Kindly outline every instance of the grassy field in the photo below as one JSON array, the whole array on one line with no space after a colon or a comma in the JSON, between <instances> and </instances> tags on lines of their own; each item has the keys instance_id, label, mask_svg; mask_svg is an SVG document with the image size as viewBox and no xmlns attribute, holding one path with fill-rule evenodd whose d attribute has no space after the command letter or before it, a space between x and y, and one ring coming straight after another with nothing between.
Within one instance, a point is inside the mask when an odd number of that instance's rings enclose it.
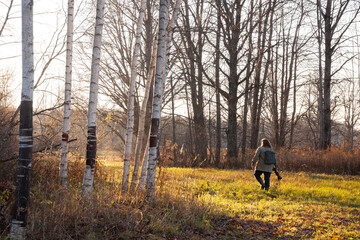
<instances>
[{"instance_id":1,"label":"grassy field","mask_svg":"<svg viewBox=\"0 0 360 240\"><path fill-rule=\"evenodd\" d=\"M28 239L232 239L360 239L360 176L351 176L282 172L283 180L277 181L275 174L271 175L271 187L268 192L262 191L250 170L230 170L167 168L158 168L156 201L150 204L143 201L141 194L121 196L119 191L122 171L122 161L102 161L97 170L92 202L81 200L81 189L83 161L73 161L70 165L70 186L66 192L57 185L57 163L46 160L35 165L32 182L31 205L29 210ZM5 224L0 235L2 239L6 238L10 226Z\"/></svg>"},{"instance_id":2,"label":"grassy field","mask_svg":"<svg viewBox=\"0 0 360 240\"><path fill-rule=\"evenodd\" d=\"M348 239L360 237L360 177L301 173L282 173L284 179L279 182L274 174L272 178L271 189L267 192L260 190L259 186L252 175L252 171L246 170L231 171L227 170L199 169L166 169L167 181L161 192L171 192L186 199L192 198L193 204L206 208L208 215L204 215L200 222L195 223L205 233L209 233L208 238L212 239L213 233L218 234L218 238L229 239L233 238L254 239L280 238L299 239Z\"/></svg>"}]
</instances>

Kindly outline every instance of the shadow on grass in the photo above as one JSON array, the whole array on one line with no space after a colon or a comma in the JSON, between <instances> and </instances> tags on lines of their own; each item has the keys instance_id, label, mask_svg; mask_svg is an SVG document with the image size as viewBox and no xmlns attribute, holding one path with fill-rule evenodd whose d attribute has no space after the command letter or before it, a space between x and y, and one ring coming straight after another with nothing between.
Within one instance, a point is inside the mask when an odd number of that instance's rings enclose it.
<instances>
[{"instance_id":1,"label":"shadow on grass","mask_svg":"<svg viewBox=\"0 0 360 240\"><path fill-rule=\"evenodd\" d=\"M333 176L331 175L324 176L320 175L310 175L309 177L310 179L319 180L325 180L330 181L328 180L333 181L342 180L342 177L334 175Z\"/></svg>"},{"instance_id":2,"label":"shadow on grass","mask_svg":"<svg viewBox=\"0 0 360 240\"><path fill-rule=\"evenodd\" d=\"M194 204L189 205L189 202L178 199L174 200L164 211L161 218L159 215L150 221L145 218L155 215L147 214L141 224L144 231L137 231L133 237L122 239L168 239L189 240L202 239L207 240L224 239L297 239L314 237L316 233L316 228L311 226L305 226L301 223L292 222L292 224L284 224L284 219L280 217L275 221L254 219L253 213L230 216L220 212L214 212L206 206L199 206L202 204ZM163 203L161 199L156 205L161 208Z\"/></svg>"}]
</instances>

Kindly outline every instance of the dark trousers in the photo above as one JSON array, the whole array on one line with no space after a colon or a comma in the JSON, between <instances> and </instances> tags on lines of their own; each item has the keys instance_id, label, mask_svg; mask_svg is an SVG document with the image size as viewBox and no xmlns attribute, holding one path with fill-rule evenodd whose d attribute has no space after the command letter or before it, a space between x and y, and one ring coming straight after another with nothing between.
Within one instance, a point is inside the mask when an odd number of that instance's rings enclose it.
<instances>
[{"instance_id":1,"label":"dark trousers","mask_svg":"<svg viewBox=\"0 0 360 240\"><path fill-rule=\"evenodd\" d=\"M270 177L271 173L270 172L266 172L258 170L256 170L254 174L254 175L257 180L261 185L263 187L267 190L269 189L270 185ZM264 183L262 178L261 175L264 174L264 177L265 183Z\"/></svg>"}]
</instances>

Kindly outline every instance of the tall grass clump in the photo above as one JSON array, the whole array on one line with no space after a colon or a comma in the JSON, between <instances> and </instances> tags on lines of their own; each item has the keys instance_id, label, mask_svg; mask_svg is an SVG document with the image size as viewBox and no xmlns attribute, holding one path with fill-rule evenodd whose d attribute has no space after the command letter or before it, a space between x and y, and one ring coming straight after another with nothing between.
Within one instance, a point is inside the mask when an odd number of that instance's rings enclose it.
<instances>
[{"instance_id":1,"label":"tall grass clump","mask_svg":"<svg viewBox=\"0 0 360 240\"><path fill-rule=\"evenodd\" d=\"M281 169L291 171L297 172L302 171L323 173L336 174L341 174L360 175L360 150L352 151L345 151L342 149L333 147L332 149L326 150L302 149L281 149L278 153L279 164Z\"/></svg>"},{"instance_id":2,"label":"tall grass clump","mask_svg":"<svg viewBox=\"0 0 360 240\"><path fill-rule=\"evenodd\" d=\"M28 212L27 239L157 239L161 238L173 239L182 235L181 239L188 239L184 236L199 236L199 234L210 234L210 227L207 221L208 207L191 204L195 197L189 191L187 199L175 194L166 187L168 180L166 168L157 176L157 198L155 202L151 203L146 202L142 193L135 194L121 195L121 162L117 159L110 159L106 156L97 158L94 187L92 197L89 201L82 198L81 191L85 161L80 157L72 156L69 160L69 169L68 174L69 184L67 189L63 189L59 184L58 157L50 154L37 154L33 160L31 184L30 203ZM11 207L15 192L15 181L13 176L11 181L8 181L9 197L2 209L0 239L5 239L9 236L11 216ZM8 170L10 177L16 173L16 165ZM198 233L193 233L194 227ZM1 176L1 182L5 181ZM0 196L4 196L3 191Z\"/></svg>"},{"instance_id":3,"label":"tall grass clump","mask_svg":"<svg viewBox=\"0 0 360 240\"><path fill-rule=\"evenodd\" d=\"M295 172L305 171L310 172L334 174L339 174L360 175L360 149L354 149L353 151L347 150L342 147L333 147L327 150L318 150L311 148L282 148L276 151L276 153L280 169ZM166 148L164 146L160 152L161 159L160 164L169 167L193 167L197 158L185 151L177 154L177 162L173 159L173 152L178 150L170 147ZM226 149L222 148L221 151L221 155L220 164L216 167L222 169L250 169L252 157L255 155L255 149L247 149L243 156L240 152L237 159L230 160L226 159ZM215 166L215 160L212 154L215 150L213 149L208 152L209 158L198 164L196 167L206 168Z\"/></svg>"},{"instance_id":4,"label":"tall grass clump","mask_svg":"<svg viewBox=\"0 0 360 240\"><path fill-rule=\"evenodd\" d=\"M81 188L85 163L80 157L73 157L69 162L69 185L67 189L63 189L59 184L58 157L52 155L42 154L38 154L33 158L33 163L31 183L30 204L28 213L27 234L28 239L113 239L117 238L128 231L132 232L142 217L138 210L141 201L135 198L122 198L119 194L120 187L118 181L111 182L107 180L112 178L109 170L102 166L102 161L97 161L95 177L96 181L92 197L89 201L83 199L81 195ZM11 202L10 198L7 207L8 211L4 212L4 216L2 219L1 231L0 237L5 238L9 232L11 215ZM9 172L16 172L16 168L11 168Z\"/></svg>"}]
</instances>

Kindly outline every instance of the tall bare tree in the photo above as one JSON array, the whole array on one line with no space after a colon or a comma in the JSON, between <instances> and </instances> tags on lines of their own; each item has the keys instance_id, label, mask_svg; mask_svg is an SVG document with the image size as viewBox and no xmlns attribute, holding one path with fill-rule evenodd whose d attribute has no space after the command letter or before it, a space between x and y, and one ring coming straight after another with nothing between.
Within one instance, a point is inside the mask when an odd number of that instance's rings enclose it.
<instances>
[{"instance_id":1,"label":"tall bare tree","mask_svg":"<svg viewBox=\"0 0 360 240\"><path fill-rule=\"evenodd\" d=\"M174 81L172 76L170 76L171 92L171 110L172 128L172 142L173 156L173 160L176 164L177 162L177 152L176 141L177 143L176 136L176 128L175 111L175 97L174 90L175 86Z\"/></svg>"},{"instance_id":2,"label":"tall bare tree","mask_svg":"<svg viewBox=\"0 0 360 240\"><path fill-rule=\"evenodd\" d=\"M104 20L104 8L105 0L97 0L96 17L95 31L94 38L92 58L91 72L90 95L89 99L88 116L88 133L87 140L86 163L83 185L82 189L84 197L90 197L92 190L93 185L95 168L96 152L97 139L96 134L96 123L98 95L98 84L100 68L101 44L102 36L102 32Z\"/></svg>"},{"instance_id":3,"label":"tall bare tree","mask_svg":"<svg viewBox=\"0 0 360 240\"><path fill-rule=\"evenodd\" d=\"M324 103L323 112L324 123L323 130L324 138L322 143L320 145L324 150L331 147L331 96L332 76L343 67L344 64L350 60L350 58L336 70L333 69L333 56L341 43L342 43L345 34L357 17L360 10L360 5L356 1L348 0L338 2L334 0L326 0L326 5L324 10L323 8L321 0L317 0L317 5L319 8L320 13L324 21L324 58L325 56L324 64L323 95ZM346 16L346 23L339 25L342 19ZM351 7L351 11L347 11L348 7L353 5L349 3L353 3L358 4Z\"/></svg>"},{"instance_id":4,"label":"tall bare tree","mask_svg":"<svg viewBox=\"0 0 360 240\"><path fill-rule=\"evenodd\" d=\"M148 153L150 130L151 125L152 105L153 101L154 77L156 64L157 42L157 38L153 39L156 34L153 31L153 15L151 7L151 1L147 0L147 10L146 19L144 23L145 27L145 63L147 72L146 76L146 85L150 85L145 87L146 90L139 116L139 128L135 153L134 169L132 177L130 189L134 190L136 186L138 177L138 170L140 165L140 161L142 161L141 166L141 170L137 190L143 191L145 187L146 179L147 175ZM140 138L141 134L143 136Z\"/></svg>"},{"instance_id":5,"label":"tall bare tree","mask_svg":"<svg viewBox=\"0 0 360 240\"><path fill-rule=\"evenodd\" d=\"M288 109L289 95L292 81L293 81L294 72L295 58L297 53L299 49L296 49L298 42L299 35L304 15L304 8L303 1L300 1L299 5L300 11L299 9L300 14L299 19L295 28L295 31L291 47L291 51L286 55L290 55L290 59L288 69L285 69L286 71L284 84L282 86L281 102L280 125L279 142L278 146L281 147L285 145L286 130L288 118L288 113L287 115ZM291 37L286 37L289 39ZM287 78L286 80L286 76L288 76Z\"/></svg>"},{"instance_id":6,"label":"tall bare tree","mask_svg":"<svg viewBox=\"0 0 360 240\"><path fill-rule=\"evenodd\" d=\"M153 105L152 117L151 132L149 144L149 153L148 168L146 182L146 195L148 199L155 199L155 177L156 171L157 149L159 140L160 124L161 109L162 87L162 82L164 70L165 58L165 47L166 17L168 0L160 0L159 19L159 27L158 40L157 57L156 66L155 83Z\"/></svg>"},{"instance_id":7,"label":"tall bare tree","mask_svg":"<svg viewBox=\"0 0 360 240\"><path fill-rule=\"evenodd\" d=\"M71 114L71 89L72 67L72 63L73 41L73 26L74 4L74 0L68 0L68 5L67 28L67 38L66 61L65 86L64 114L63 122L62 147L61 157L60 164L60 183L63 187L67 188L67 167L69 147L70 118Z\"/></svg>"},{"instance_id":8,"label":"tall bare tree","mask_svg":"<svg viewBox=\"0 0 360 240\"><path fill-rule=\"evenodd\" d=\"M301 49L304 45L305 40L301 42L299 40L299 36L305 14L304 9L304 2L302 1L293 5L290 3L283 3L279 5L281 10L279 18L280 18L278 31L276 38L277 43L275 48L268 50L273 53L269 55L269 59L272 55L271 68L272 73L269 80L272 91L270 93L272 101L272 119L274 130L273 142L276 147L281 147L285 146L286 135L290 132L289 129L289 119L288 115L290 98L290 91L293 86L293 99L296 100L296 85L295 81L296 77L297 58ZM304 39L308 39L306 34L302 34ZM295 121L295 116L292 117L292 122ZM296 102L292 108L296 109ZM270 20L272 23L272 14ZM297 24L293 27L293 23Z\"/></svg>"},{"instance_id":9,"label":"tall bare tree","mask_svg":"<svg viewBox=\"0 0 360 240\"><path fill-rule=\"evenodd\" d=\"M249 19L248 32L249 35L248 40L248 48L247 61L246 72L245 81L244 96L244 100L243 121L242 128L243 134L242 132L241 149L242 158L241 161L243 165L245 162L245 158L247 142L248 120L248 114L249 106L248 108L250 95L250 78L255 64L252 64L253 60L253 41L252 37L254 29L254 24L253 20L254 14L254 0L251 0L250 3Z\"/></svg>"},{"instance_id":10,"label":"tall bare tree","mask_svg":"<svg viewBox=\"0 0 360 240\"><path fill-rule=\"evenodd\" d=\"M317 4L317 29L318 51L318 65L319 69L318 74L319 74L318 81L318 93L319 91L318 100L318 108L319 136L319 148L322 149L324 148L323 143L324 145L324 122L323 124L324 119L323 112L324 114L323 107L323 77L322 56L322 46L323 38L322 23L321 8L320 4Z\"/></svg>"},{"instance_id":11,"label":"tall bare tree","mask_svg":"<svg viewBox=\"0 0 360 240\"><path fill-rule=\"evenodd\" d=\"M223 88L219 88L218 90L222 96L226 99L228 107L227 127L226 131L227 137L227 157L231 165L237 164L238 150L238 141L237 137L238 133L237 120L237 115L238 101L240 96L239 93L239 85L245 80L240 78L240 75L246 70L246 66L238 66L241 53L248 39L248 35L244 33L249 22L249 19L247 15L244 11L246 1L241 0L239 1L216 1L217 8L221 15L221 30L223 33L223 42L226 51L221 52L221 57L225 60L228 71L221 69L221 72L225 74L228 85L227 87L228 91L223 90Z\"/></svg>"},{"instance_id":12,"label":"tall bare tree","mask_svg":"<svg viewBox=\"0 0 360 240\"><path fill-rule=\"evenodd\" d=\"M150 98L152 88L155 69L157 47L158 46L154 44L153 49L153 55L150 61L150 66L147 77L147 84L145 90L145 94L141 107L139 119L139 128L137 138L137 142L135 151L135 155L134 168L130 187L131 191L134 191L136 187L136 182L137 182L140 159L141 157L145 162L144 156L140 157L141 151L141 149L143 145L144 135L148 136L146 135L145 128L145 123L147 111L149 96ZM143 170L147 169L147 164L146 162L146 166L142 167L142 171ZM142 185L142 189L143 187L145 185ZM143 176L145 173L144 171Z\"/></svg>"},{"instance_id":13,"label":"tall bare tree","mask_svg":"<svg viewBox=\"0 0 360 240\"><path fill-rule=\"evenodd\" d=\"M135 89L137 73L138 58L139 58L141 42L141 35L143 27L144 18L146 5L146 0L142 0L141 2L138 20L136 29L135 40L135 45L132 57L131 66L131 75L129 92L128 101L128 113L127 126L125 146L124 160L124 164L122 182L122 193L127 192L128 188L128 184L130 172L130 162L132 146L132 141L134 121L134 107Z\"/></svg>"},{"instance_id":14,"label":"tall bare tree","mask_svg":"<svg viewBox=\"0 0 360 240\"><path fill-rule=\"evenodd\" d=\"M216 102L216 133L215 160L215 164L218 168L220 164L221 152L221 112L220 93L218 89L220 88L220 52L221 30L221 16L220 9L217 9L217 30L216 34L215 53L215 80Z\"/></svg>"},{"instance_id":15,"label":"tall bare tree","mask_svg":"<svg viewBox=\"0 0 360 240\"><path fill-rule=\"evenodd\" d=\"M26 239L26 228L28 207L30 190L30 181L32 157L33 141L33 101L34 79L34 69L33 46L33 1L29 0L22 0L22 61L23 65L22 76L22 89L20 111L20 128L19 151L18 168L15 200L12 224L11 225L11 234L13 234L13 239Z\"/></svg>"},{"instance_id":16,"label":"tall bare tree","mask_svg":"<svg viewBox=\"0 0 360 240\"><path fill-rule=\"evenodd\" d=\"M263 9L263 4L262 0L260 0L259 6L259 21L258 28L257 51L255 71L253 93L252 101L251 118L251 136L250 147L253 149L257 147L257 144L259 135L260 121L262 108L262 104L264 95L263 95L265 87L265 78L260 78L263 71L265 77L267 73L263 68L264 58L265 51L267 43L266 43L269 18L272 4L272 0L267 2L268 6ZM269 61L267 61L266 66L268 66ZM269 28L272 29L272 24Z\"/></svg>"},{"instance_id":17,"label":"tall bare tree","mask_svg":"<svg viewBox=\"0 0 360 240\"><path fill-rule=\"evenodd\" d=\"M193 113L193 125L195 134L194 134L195 150L195 160L192 165L195 166L207 159L207 138L204 111L204 101L203 78L204 73L203 64L203 53L205 38L204 32L206 28L206 14L203 14L205 5L205 1L201 0L194 4L188 1L183 2L185 6L182 13L183 25L181 29L181 34L180 34L184 49L182 50L185 57L183 59L185 67L184 71L187 73L188 84L190 89L191 102Z\"/></svg>"}]
</instances>

